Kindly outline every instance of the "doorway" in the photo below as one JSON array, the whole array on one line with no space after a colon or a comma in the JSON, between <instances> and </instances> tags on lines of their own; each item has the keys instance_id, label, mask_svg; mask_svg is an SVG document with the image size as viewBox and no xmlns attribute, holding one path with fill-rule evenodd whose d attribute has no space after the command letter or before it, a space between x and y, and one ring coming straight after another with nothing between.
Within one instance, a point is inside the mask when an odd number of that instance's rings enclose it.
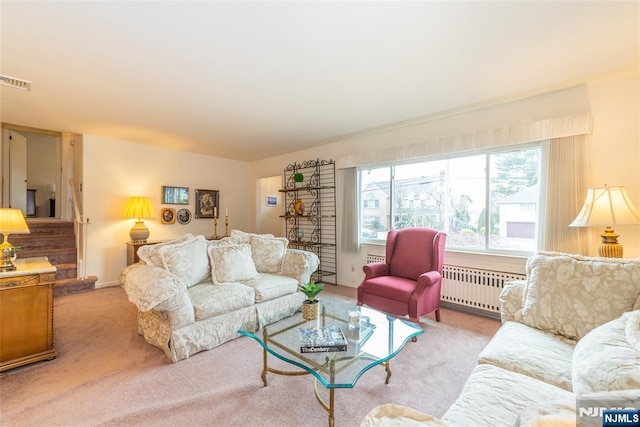
<instances>
[{"instance_id":1,"label":"doorway","mask_svg":"<svg viewBox=\"0 0 640 427\"><path fill-rule=\"evenodd\" d=\"M2 207L9 207L20 208L26 218L60 218L60 207L58 194L61 187L62 155L62 134L58 132L37 130L8 125L3 125L2 132Z\"/></svg>"}]
</instances>

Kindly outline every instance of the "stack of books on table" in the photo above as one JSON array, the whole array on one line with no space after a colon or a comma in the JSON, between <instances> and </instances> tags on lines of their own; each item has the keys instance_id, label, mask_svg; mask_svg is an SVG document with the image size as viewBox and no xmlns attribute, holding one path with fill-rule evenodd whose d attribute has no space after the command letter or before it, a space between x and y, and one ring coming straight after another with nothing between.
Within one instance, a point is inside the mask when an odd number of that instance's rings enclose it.
<instances>
[{"instance_id":1,"label":"stack of books on table","mask_svg":"<svg viewBox=\"0 0 640 427\"><path fill-rule=\"evenodd\" d=\"M330 326L304 328L299 328L300 338L300 353L306 353L329 352L347 351L347 341L341 329L337 326L332 325Z\"/></svg>"}]
</instances>

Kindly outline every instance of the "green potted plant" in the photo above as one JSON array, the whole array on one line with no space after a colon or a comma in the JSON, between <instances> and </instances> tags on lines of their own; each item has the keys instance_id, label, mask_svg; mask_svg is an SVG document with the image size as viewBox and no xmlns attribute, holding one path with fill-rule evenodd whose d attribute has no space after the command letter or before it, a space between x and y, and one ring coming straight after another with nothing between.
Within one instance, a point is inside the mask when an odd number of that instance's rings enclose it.
<instances>
[{"instance_id":1,"label":"green potted plant","mask_svg":"<svg viewBox=\"0 0 640 427\"><path fill-rule=\"evenodd\" d=\"M318 318L318 307L319 305L316 296L324 289L324 285L321 283L317 283L313 280L306 283L302 283L298 285L298 290L303 293L306 297L306 299L303 303L302 310L303 314L303 318L307 320L312 320Z\"/></svg>"},{"instance_id":2,"label":"green potted plant","mask_svg":"<svg viewBox=\"0 0 640 427\"><path fill-rule=\"evenodd\" d=\"M294 185L297 189L298 188L303 186L304 175L302 173L298 172L293 175Z\"/></svg>"}]
</instances>

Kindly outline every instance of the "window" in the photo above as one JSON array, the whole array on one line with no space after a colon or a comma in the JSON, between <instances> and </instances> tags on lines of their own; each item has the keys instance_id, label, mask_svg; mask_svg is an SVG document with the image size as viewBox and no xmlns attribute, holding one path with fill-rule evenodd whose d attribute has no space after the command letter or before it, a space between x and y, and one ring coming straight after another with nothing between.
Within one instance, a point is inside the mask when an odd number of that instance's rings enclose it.
<instances>
[{"instance_id":1,"label":"window","mask_svg":"<svg viewBox=\"0 0 640 427\"><path fill-rule=\"evenodd\" d=\"M361 235L365 240L384 239L388 230L416 226L430 227L443 230L447 233L447 249L499 252L534 252L537 247L537 236L539 193L540 143L525 147L421 162L397 164L371 168L361 168L359 173L361 206L360 221Z\"/></svg>"}]
</instances>

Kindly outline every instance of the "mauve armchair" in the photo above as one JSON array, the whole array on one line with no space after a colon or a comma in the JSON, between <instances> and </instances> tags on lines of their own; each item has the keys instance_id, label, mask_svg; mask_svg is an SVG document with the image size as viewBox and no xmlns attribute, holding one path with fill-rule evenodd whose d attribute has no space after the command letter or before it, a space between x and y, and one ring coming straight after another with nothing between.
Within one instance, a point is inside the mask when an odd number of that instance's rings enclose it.
<instances>
[{"instance_id":1,"label":"mauve armchair","mask_svg":"<svg viewBox=\"0 0 640 427\"><path fill-rule=\"evenodd\" d=\"M435 229L415 227L389 231L386 244L386 261L367 264L363 267L365 278L357 289L358 305L365 305L396 316L409 316L411 321L418 322L420 317L435 311L436 320L440 322L440 300L444 253L446 234Z\"/></svg>"}]
</instances>

